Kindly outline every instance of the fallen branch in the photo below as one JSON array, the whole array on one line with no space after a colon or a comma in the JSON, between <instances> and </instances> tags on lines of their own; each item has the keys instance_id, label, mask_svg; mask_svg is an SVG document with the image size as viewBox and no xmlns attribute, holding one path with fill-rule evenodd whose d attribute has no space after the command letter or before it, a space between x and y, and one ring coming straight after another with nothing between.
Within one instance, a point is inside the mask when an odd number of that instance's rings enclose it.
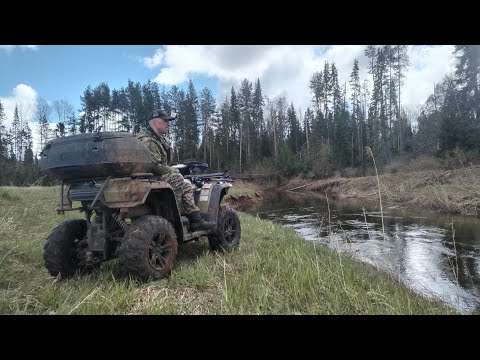
<instances>
[{"instance_id":1,"label":"fallen branch","mask_svg":"<svg viewBox=\"0 0 480 360\"><path fill-rule=\"evenodd\" d=\"M309 185L311 185L315 183L314 182L307 184L297 187L285 190L287 191L291 191L305 187Z\"/></svg>"}]
</instances>

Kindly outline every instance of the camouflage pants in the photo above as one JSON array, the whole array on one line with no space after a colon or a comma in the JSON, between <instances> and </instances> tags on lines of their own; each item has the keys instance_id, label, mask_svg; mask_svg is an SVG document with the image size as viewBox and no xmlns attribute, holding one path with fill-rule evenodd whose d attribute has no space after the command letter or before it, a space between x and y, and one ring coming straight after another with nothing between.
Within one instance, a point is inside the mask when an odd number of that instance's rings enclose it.
<instances>
[{"instance_id":1,"label":"camouflage pants","mask_svg":"<svg viewBox=\"0 0 480 360\"><path fill-rule=\"evenodd\" d=\"M160 177L160 180L164 181L170 184L174 191L177 203L178 208L181 214L189 214L195 211L199 211L199 209L194 202L192 185L184 180L183 176L179 173L170 173L172 174L167 174Z\"/></svg>"}]
</instances>

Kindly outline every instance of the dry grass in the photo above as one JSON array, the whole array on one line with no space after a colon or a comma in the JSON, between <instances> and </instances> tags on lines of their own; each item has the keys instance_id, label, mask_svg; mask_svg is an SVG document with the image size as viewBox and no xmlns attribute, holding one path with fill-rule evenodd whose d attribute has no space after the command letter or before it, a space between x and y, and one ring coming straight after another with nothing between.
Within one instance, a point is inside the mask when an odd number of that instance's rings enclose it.
<instances>
[{"instance_id":1,"label":"dry grass","mask_svg":"<svg viewBox=\"0 0 480 360\"><path fill-rule=\"evenodd\" d=\"M480 167L474 166L468 168L453 170L433 170L379 175L380 191L382 195L382 201L390 204L400 203L432 209L440 212L467 215L477 215L480 202ZM375 175L358 178L337 178L318 180L312 183L312 180L296 178L279 189L284 190L302 185L309 184L297 191L305 191L312 190L325 192L335 198L358 198L373 202L378 201L378 183Z\"/></svg>"}]
</instances>

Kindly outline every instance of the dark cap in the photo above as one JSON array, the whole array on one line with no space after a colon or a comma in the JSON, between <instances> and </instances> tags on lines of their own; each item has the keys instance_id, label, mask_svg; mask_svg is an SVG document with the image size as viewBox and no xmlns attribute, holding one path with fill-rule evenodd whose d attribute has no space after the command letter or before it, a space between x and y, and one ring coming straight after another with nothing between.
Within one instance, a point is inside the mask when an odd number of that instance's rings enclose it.
<instances>
[{"instance_id":1,"label":"dark cap","mask_svg":"<svg viewBox=\"0 0 480 360\"><path fill-rule=\"evenodd\" d=\"M150 119L157 118L162 118L162 119L170 121L175 119L175 117L168 115L166 111L163 109L156 109L154 110L153 110L150 116Z\"/></svg>"}]
</instances>

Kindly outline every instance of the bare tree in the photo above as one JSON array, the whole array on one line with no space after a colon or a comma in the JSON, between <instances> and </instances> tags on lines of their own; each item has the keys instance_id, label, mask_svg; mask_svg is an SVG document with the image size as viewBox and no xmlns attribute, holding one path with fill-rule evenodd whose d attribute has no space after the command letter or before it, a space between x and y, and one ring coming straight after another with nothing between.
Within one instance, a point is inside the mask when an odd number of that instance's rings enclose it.
<instances>
[{"instance_id":1,"label":"bare tree","mask_svg":"<svg viewBox=\"0 0 480 360\"><path fill-rule=\"evenodd\" d=\"M40 139L40 148L43 148L48 141L50 137L49 118L52 111L51 107L45 99L41 98L37 100L34 118L38 125L38 132Z\"/></svg>"},{"instance_id":2,"label":"bare tree","mask_svg":"<svg viewBox=\"0 0 480 360\"><path fill-rule=\"evenodd\" d=\"M57 117L57 123L55 131L57 137L61 137L65 136L66 124L71 122L72 114L74 114L74 109L72 105L65 100L55 100L53 103L53 109Z\"/></svg>"}]
</instances>

